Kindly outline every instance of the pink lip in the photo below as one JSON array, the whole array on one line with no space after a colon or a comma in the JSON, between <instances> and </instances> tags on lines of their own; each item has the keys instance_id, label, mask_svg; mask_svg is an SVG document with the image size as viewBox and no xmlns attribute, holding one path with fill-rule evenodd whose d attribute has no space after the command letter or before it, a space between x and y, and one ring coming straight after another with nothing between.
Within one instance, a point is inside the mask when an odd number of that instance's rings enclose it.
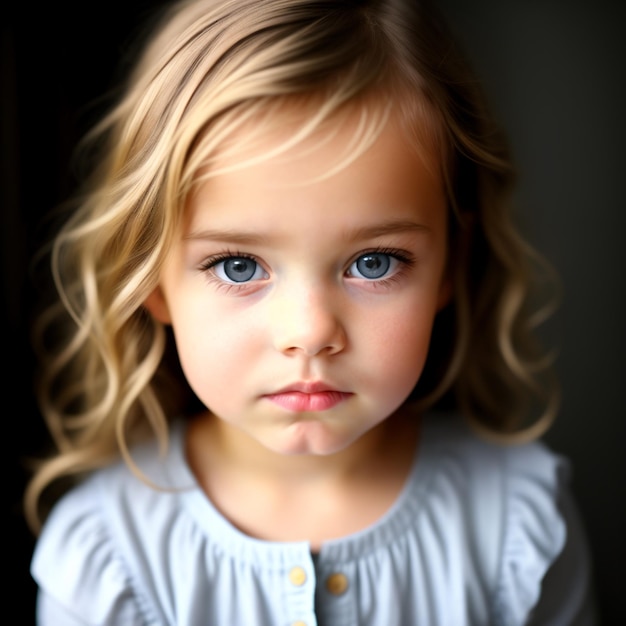
<instances>
[{"instance_id":1,"label":"pink lip","mask_svg":"<svg viewBox=\"0 0 626 626\"><path fill-rule=\"evenodd\" d=\"M286 387L275 393L265 395L264 397L285 409L295 412L307 412L324 411L333 407L342 402L352 395L352 394L336 390L329 386L322 383L310 382L312 383L299 383Z\"/></svg>"}]
</instances>

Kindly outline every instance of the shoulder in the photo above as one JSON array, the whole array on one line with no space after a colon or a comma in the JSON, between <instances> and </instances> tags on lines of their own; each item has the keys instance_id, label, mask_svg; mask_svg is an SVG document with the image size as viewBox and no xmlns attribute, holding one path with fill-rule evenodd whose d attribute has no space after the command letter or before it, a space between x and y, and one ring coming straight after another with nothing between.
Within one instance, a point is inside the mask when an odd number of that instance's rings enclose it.
<instances>
[{"instance_id":1,"label":"shoulder","mask_svg":"<svg viewBox=\"0 0 626 626\"><path fill-rule=\"evenodd\" d=\"M519 444L498 444L482 438L471 429L460 417L452 415L430 417L426 425L420 453L429 472L446 477L464 489L476 489L475 498L468 499L467 505L478 506L483 504L482 499L490 500L499 499L505 504L523 493L529 504L542 506L555 499L569 482L570 464L568 459L552 450L547 444L541 441Z\"/></svg>"},{"instance_id":2,"label":"shoulder","mask_svg":"<svg viewBox=\"0 0 626 626\"><path fill-rule=\"evenodd\" d=\"M539 524L544 520L558 517L558 503L564 491L568 489L570 466L568 459L554 451L541 441L521 444L500 445L484 439L477 435L463 420L456 416L444 416L430 420L425 429L420 456L430 491L441 493L449 490L450 498L458 498L459 514L472 517L479 516L491 535L496 530L501 533L508 532L512 526L525 526L533 520Z\"/></svg>"},{"instance_id":3,"label":"shoulder","mask_svg":"<svg viewBox=\"0 0 626 626\"><path fill-rule=\"evenodd\" d=\"M492 599L489 611L496 623L510 624L525 623L533 613L561 617L555 620L541 623L575 624L575 614L585 612L589 583L589 567L588 550L580 519L571 492L571 463L542 441L520 444L499 445L482 439L458 418L450 417L429 425L424 446L429 465L435 469L431 478L431 490L439 493L447 487L451 500L456 497L456 517L465 534L467 543L476 556L472 566ZM564 561L570 564L566 567L561 566Z\"/></svg>"},{"instance_id":4,"label":"shoulder","mask_svg":"<svg viewBox=\"0 0 626 626\"><path fill-rule=\"evenodd\" d=\"M59 500L46 520L33 555L31 570L41 594L58 606L69 608L78 615L89 615L97 623L115 623L111 610L117 615L141 615L137 623L154 620L153 608L148 601L149 595L141 573L157 565L158 553L171 539L170 522L182 513L180 494L185 489L179 480L180 474L174 449L165 457L160 454L155 442L135 448L132 457L142 475L136 474L125 462L121 461L93 473ZM175 435L170 444L175 447L179 444Z\"/></svg>"}]
</instances>

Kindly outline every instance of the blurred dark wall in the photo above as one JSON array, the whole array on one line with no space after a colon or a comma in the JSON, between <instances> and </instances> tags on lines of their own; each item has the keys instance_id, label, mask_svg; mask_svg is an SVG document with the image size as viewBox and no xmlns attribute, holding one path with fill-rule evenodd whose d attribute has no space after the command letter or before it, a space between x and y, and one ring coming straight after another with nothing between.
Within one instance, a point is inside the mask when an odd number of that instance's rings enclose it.
<instances>
[{"instance_id":1,"label":"blurred dark wall","mask_svg":"<svg viewBox=\"0 0 626 626\"><path fill-rule=\"evenodd\" d=\"M626 415L622 394L626 381L626 305L624 295L626 283L626 197L622 188L626 163L623 150L626 141L625 44L626 3L616 0L541 0L439 0L485 84L497 116L509 132L520 173L518 201L522 223L531 240L559 271L565 289L561 308L546 327L546 338L560 350L557 365L563 389L563 409L548 441L572 460L574 489L588 529L594 559L597 593L604 624L622 624L626 553L625 547ZM0 211L2 246L2 327L6 341L3 386L5 393L4 419L8 428L3 441L9 479L7 542L11 543L9 595L20 624L30 624L35 592L27 570L33 541L20 516L20 500L25 478L24 457L38 452L45 436L32 394L32 358L28 339L29 317L38 287L28 271L32 256L43 235L42 215L70 193L75 181L70 158L75 143L99 113L98 97L113 83L118 65L144 14L156 2L129 0L81 3L31 3L7 9L0 26Z\"/></svg>"},{"instance_id":2,"label":"blurred dark wall","mask_svg":"<svg viewBox=\"0 0 626 626\"><path fill-rule=\"evenodd\" d=\"M462 39L486 88L496 114L509 133L520 176L517 202L526 234L559 272L564 292L561 307L545 327L545 338L558 349L557 368L563 392L562 410L547 440L558 450L570 457L573 467L573 486L586 523L595 562L596 591L604 624L626 624L623 596L626 579L626 543L623 535L626 528L626 407L623 394L626 386L626 196L624 192L626 129L626 3L621 0L541 0L438 0Z\"/></svg>"},{"instance_id":3,"label":"blurred dark wall","mask_svg":"<svg viewBox=\"0 0 626 626\"><path fill-rule=\"evenodd\" d=\"M116 83L121 59L132 50L131 41L150 9L159 3L153 0L110 0L106 2L35 2L12 3L4 7L0 23L0 160L1 312L0 327L4 341L2 384L5 400L3 419L6 429L2 434L2 455L9 478L4 513L9 564L7 568L11 622L26 626L34 622L35 588L29 574L29 563L34 542L21 516L21 498L28 471L28 460L40 452L47 441L44 428L33 397L33 357L29 339L31 316L41 286L33 271L33 257L50 229L44 215L66 198L75 187L77 165L70 160L76 143L103 110L102 94Z\"/></svg>"}]
</instances>

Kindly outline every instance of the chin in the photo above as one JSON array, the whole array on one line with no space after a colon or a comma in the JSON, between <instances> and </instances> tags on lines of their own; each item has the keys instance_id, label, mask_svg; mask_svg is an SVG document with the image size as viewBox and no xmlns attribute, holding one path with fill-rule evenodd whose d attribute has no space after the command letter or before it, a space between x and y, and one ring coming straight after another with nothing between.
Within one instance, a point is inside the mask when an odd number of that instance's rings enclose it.
<instances>
[{"instance_id":1,"label":"chin","mask_svg":"<svg viewBox=\"0 0 626 626\"><path fill-rule=\"evenodd\" d=\"M359 436L350 437L332 431L328 426L315 421L301 421L290 425L278 439L266 446L275 452L287 456L328 456L342 451L349 447Z\"/></svg>"},{"instance_id":2,"label":"chin","mask_svg":"<svg viewBox=\"0 0 626 626\"><path fill-rule=\"evenodd\" d=\"M301 455L327 456L341 452L350 448L364 433L352 433L338 432L330 428L326 424L315 421L311 422L304 421L290 426L283 441L284 454Z\"/></svg>"}]
</instances>

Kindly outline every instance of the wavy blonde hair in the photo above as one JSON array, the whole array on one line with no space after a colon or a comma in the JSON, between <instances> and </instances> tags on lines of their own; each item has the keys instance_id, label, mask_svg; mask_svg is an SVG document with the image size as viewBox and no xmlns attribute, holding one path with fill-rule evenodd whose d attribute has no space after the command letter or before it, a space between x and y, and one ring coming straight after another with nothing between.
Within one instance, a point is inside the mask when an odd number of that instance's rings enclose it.
<instances>
[{"instance_id":1,"label":"wavy blonde hair","mask_svg":"<svg viewBox=\"0 0 626 626\"><path fill-rule=\"evenodd\" d=\"M196 401L179 369L170 331L151 317L142 305L157 284L162 261L180 228L184 204L200 172L210 168L212 155L228 144L237 129L262 115L274 120L283 104L303 103L309 115L294 137L294 143L349 106L366 110L373 97L399 109L418 141L436 142L450 206L450 272L455 286L452 301L437 317L425 370L411 398L423 410L454 405L483 433L509 440L536 438L546 429L555 413L555 388L544 384L549 365L533 339L535 322L529 306L535 266L541 260L515 230L509 201L515 177L504 138L489 114L479 87L440 19L424 2L406 0L184 0L167 8L143 49L116 104L85 139L85 146L92 149L98 161L77 198L71 215L55 237L49 254L57 300L42 312L35 330L41 358L39 401L56 449L36 470L24 494L27 519L36 533L46 514L42 502L53 487L123 456L131 465L130 445L146 433L166 444L169 418L190 413ZM364 132L365 142L381 128L381 117L372 116Z\"/></svg>"}]
</instances>

